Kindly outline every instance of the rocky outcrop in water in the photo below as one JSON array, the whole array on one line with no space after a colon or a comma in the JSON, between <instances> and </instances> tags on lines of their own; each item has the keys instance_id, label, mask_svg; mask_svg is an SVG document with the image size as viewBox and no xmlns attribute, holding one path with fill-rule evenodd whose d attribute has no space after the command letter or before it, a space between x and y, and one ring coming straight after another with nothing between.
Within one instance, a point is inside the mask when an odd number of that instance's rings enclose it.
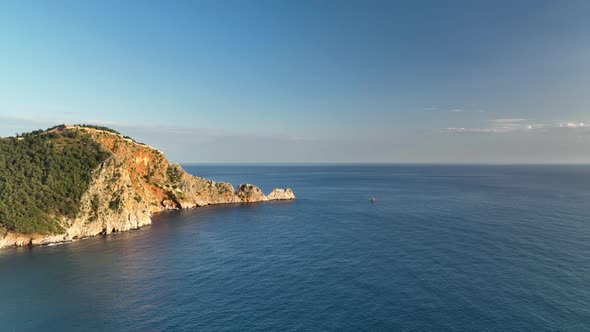
<instances>
[{"instance_id":1,"label":"rocky outcrop in water","mask_svg":"<svg viewBox=\"0 0 590 332\"><path fill-rule=\"evenodd\" d=\"M291 200L295 199L295 196L293 192L290 188L282 189L276 188L266 197L270 200Z\"/></svg>"}]
</instances>

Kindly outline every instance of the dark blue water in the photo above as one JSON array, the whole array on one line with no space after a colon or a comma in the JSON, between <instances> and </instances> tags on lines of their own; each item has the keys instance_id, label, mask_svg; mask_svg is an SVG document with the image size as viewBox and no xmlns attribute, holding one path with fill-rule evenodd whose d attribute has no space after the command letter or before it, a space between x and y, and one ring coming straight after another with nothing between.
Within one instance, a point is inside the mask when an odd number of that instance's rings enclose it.
<instances>
[{"instance_id":1,"label":"dark blue water","mask_svg":"<svg viewBox=\"0 0 590 332\"><path fill-rule=\"evenodd\" d=\"M590 166L395 166L205 167L186 167L190 173L234 183L250 182L260 185L266 193L275 187L291 186L298 197L297 201L209 207L157 215L152 225L139 230L49 247L0 250L0 330L316 330L509 331L577 331L590 329ZM377 203L370 205L370 195L376 195Z\"/></svg>"}]
</instances>

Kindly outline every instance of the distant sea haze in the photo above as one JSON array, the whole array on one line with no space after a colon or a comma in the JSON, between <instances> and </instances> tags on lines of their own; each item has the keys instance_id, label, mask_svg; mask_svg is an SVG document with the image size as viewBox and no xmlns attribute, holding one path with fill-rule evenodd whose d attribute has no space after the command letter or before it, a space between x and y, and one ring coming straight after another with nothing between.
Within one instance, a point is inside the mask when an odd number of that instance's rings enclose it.
<instances>
[{"instance_id":1,"label":"distant sea haze","mask_svg":"<svg viewBox=\"0 0 590 332\"><path fill-rule=\"evenodd\" d=\"M590 166L329 165L317 166L184 166L189 173L217 180L258 184L265 193L276 187L292 187L298 197L296 201L216 206L155 215L153 224L139 230L49 247L7 249L0 252L0 322L3 330L192 330L381 331L404 330L433 331L587 331L590 321L590 223Z\"/></svg>"}]
</instances>

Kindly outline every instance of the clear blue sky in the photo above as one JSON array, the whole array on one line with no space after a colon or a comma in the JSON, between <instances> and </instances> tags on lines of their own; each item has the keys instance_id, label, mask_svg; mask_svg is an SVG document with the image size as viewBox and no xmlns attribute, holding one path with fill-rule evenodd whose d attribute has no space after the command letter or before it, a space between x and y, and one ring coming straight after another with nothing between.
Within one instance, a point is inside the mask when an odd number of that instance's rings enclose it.
<instances>
[{"instance_id":1,"label":"clear blue sky","mask_svg":"<svg viewBox=\"0 0 590 332\"><path fill-rule=\"evenodd\" d=\"M0 1L0 136L51 126L56 123L92 123L108 125L162 149L174 162L193 162L590 162L590 1L499 1L243 1L6 1Z\"/></svg>"}]
</instances>

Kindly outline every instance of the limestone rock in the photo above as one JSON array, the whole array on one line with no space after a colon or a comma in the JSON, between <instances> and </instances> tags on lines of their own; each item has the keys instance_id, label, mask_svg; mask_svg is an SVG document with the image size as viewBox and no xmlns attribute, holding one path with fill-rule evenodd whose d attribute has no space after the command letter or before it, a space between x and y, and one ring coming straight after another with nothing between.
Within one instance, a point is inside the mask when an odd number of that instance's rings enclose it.
<instances>
[{"instance_id":1,"label":"limestone rock","mask_svg":"<svg viewBox=\"0 0 590 332\"><path fill-rule=\"evenodd\" d=\"M290 188L283 189L277 188L276 188L267 196L269 200L291 200L295 199L295 196L293 192Z\"/></svg>"},{"instance_id":2,"label":"limestone rock","mask_svg":"<svg viewBox=\"0 0 590 332\"><path fill-rule=\"evenodd\" d=\"M258 187L251 184L242 184L237 187L235 194L241 202L257 202L268 201L268 199L262 192Z\"/></svg>"}]
</instances>

